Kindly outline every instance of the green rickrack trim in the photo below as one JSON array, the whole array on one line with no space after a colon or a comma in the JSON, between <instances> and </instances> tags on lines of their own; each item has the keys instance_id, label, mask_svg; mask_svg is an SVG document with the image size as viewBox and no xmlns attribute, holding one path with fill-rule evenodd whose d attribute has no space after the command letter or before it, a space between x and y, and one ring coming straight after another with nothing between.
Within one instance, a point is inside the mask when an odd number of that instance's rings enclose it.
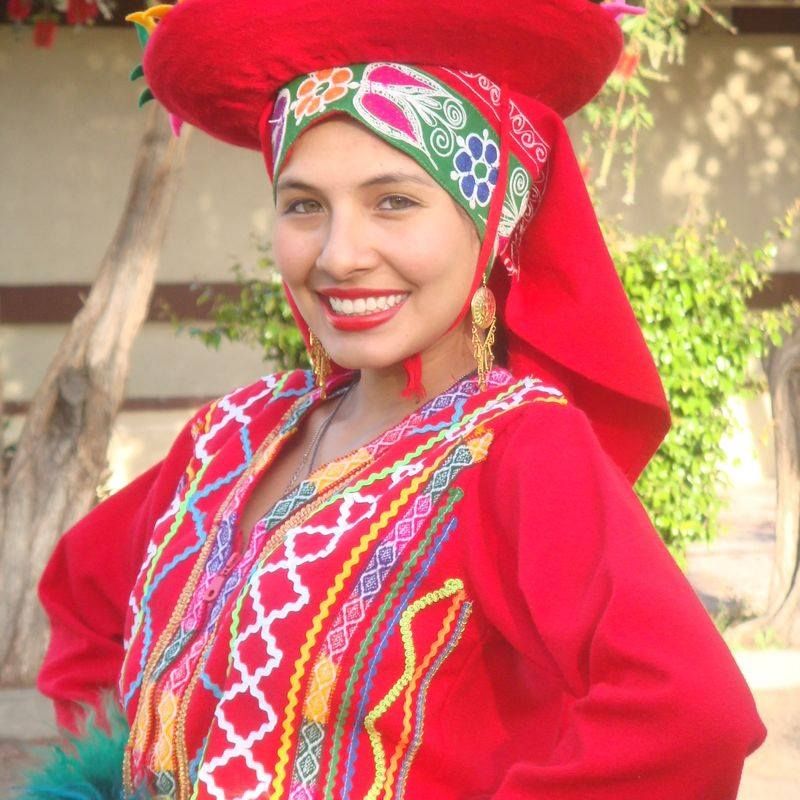
<instances>
[{"instance_id":1,"label":"green rickrack trim","mask_svg":"<svg viewBox=\"0 0 800 800\"><path fill-rule=\"evenodd\" d=\"M345 720L349 713L358 678L364 667L366 655L372 644L390 609L406 582L416 564L431 544L434 536L455 506L464 496L463 490L457 488L449 491L445 502L427 528L422 540L410 555L395 579L383 602L376 613L357 653L344 690L331 745L331 754L324 795L325 800L333 800L333 790L344 730Z\"/></svg>"}]
</instances>

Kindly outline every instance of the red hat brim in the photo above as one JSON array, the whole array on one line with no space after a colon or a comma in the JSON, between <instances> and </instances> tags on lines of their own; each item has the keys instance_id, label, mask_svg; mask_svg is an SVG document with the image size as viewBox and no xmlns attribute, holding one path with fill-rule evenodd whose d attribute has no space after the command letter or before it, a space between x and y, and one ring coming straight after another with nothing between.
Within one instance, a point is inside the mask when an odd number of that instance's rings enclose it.
<instances>
[{"instance_id":1,"label":"red hat brim","mask_svg":"<svg viewBox=\"0 0 800 800\"><path fill-rule=\"evenodd\" d=\"M351 0L345 4L322 0L184 0L162 19L147 44L143 64L146 80L155 97L171 112L222 141L260 150L259 120L279 89L292 79L312 71L333 66L382 61L444 67L482 74L518 93L537 99L566 117L594 98L619 59L623 35L611 14L589 0L517 0Z\"/></svg>"}]
</instances>

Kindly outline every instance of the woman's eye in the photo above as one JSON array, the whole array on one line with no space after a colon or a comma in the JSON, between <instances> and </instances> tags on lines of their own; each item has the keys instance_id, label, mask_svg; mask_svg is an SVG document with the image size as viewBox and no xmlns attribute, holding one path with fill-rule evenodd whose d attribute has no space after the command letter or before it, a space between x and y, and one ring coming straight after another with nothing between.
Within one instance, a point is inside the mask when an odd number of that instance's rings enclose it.
<instances>
[{"instance_id":1,"label":"woman's eye","mask_svg":"<svg viewBox=\"0 0 800 800\"><path fill-rule=\"evenodd\" d=\"M401 210L410 208L419 204L407 197L400 195L391 195L383 198L378 207L383 210Z\"/></svg>"},{"instance_id":2,"label":"woman's eye","mask_svg":"<svg viewBox=\"0 0 800 800\"><path fill-rule=\"evenodd\" d=\"M321 209L321 205L318 201L312 200L298 200L290 203L286 206L284 213L300 215L318 213Z\"/></svg>"}]
</instances>

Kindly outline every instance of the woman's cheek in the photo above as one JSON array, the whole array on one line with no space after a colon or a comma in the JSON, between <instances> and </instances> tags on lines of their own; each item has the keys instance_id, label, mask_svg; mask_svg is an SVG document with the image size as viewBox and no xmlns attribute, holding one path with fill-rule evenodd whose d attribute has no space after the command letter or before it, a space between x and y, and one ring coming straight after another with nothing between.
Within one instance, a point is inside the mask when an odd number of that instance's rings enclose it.
<instances>
[{"instance_id":1,"label":"woman's cheek","mask_svg":"<svg viewBox=\"0 0 800 800\"><path fill-rule=\"evenodd\" d=\"M286 226L277 225L274 232L272 250L276 267L284 279L291 285L302 281L309 270L314 261L311 255L311 249L304 238L286 230Z\"/></svg>"}]
</instances>

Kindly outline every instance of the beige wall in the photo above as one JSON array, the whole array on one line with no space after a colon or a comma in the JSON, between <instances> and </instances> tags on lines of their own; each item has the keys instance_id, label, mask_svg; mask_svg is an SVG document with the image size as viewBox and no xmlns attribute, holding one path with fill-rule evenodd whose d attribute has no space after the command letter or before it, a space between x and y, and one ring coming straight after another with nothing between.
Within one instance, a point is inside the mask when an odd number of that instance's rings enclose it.
<instances>
[{"instance_id":1,"label":"beige wall","mask_svg":"<svg viewBox=\"0 0 800 800\"><path fill-rule=\"evenodd\" d=\"M218 351L211 350L185 333L178 334L169 323L151 323L146 325L135 341L131 356L131 365L126 395L133 399L184 397L207 397L221 395L236 386L254 380L268 370L259 352L241 343L223 343ZM0 325L0 369L5 376L5 400L10 401L29 401L43 377L47 366L66 330L66 326L56 325Z\"/></svg>"},{"instance_id":2,"label":"beige wall","mask_svg":"<svg viewBox=\"0 0 800 800\"><path fill-rule=\"evenodd\" d=\"M699 31L690 38L685 66L670 70L671 82L655 87L652 99L655 128L644 135L641 147L640 173L635 206L627 207L620 202L607 204L610 211L621 214L632 230L642 232L668 228L683 217L692 202L727 217L733 234L754 244L800 194L800 36L734 36L719 32ZM800 271L800 255L796 246L780 248L778 269ZM607 195L612 198L624 195L618 184Z\"/></svg>"},{"instance_id":3,"label":"beige wall","mask_svg":"<svg viewBox=\"0 0 800 800\"><path fill-rule=\"evenodd\" d=\"M11 283L90 282L123 207L136 145L143 129L144 115L136 106L142 82L130 83L126 77L141 55L133 30L103 29L84 31L62 30L53 50L35 49L28 40L17 41L10 26L0 26L0 242L0 282ZM234 258L252 260L255 256L254 235L266 235L270 194L261 157L257 153L229 147L194 132L163 253L159 279L166 281L224 278Z\"/></svg>"},{"instance_id":4,"label":"beige wall","mask_svg":"<svg viewBox=\"0 0 800 800\"><path fill-rule=\"evenodd\" d=\"M141 56L134 33L124 30L62 31L53 50L39 50L16 38L8 25L0 27L0 283L90 282L120 213L143 117L135 102L142 83L130 84L126 76ZM732 38L725 34L699 32L691 38L686 68L674 71L672 82L655 90L653 104L658 126L642 144L643 165L635 207L612 206L634 230L664 229L680 218L695 195L729 218L734 234L753 242L800 191L800 37L769 36ZM260 155L219 144L194 131L164 250L160 281L225 280L232 261L255 262L255 237L265 237L270 219L269 191ZM220 357L186 336L176 340L168 326L150 325L140 337L134 352L129 394L135 398L216 394L251 379L263 370L258 354L229 346ZM9 399L27 399L42 375L62 330L44 325L0 328L0 350ZM185 413L125 415L116 432L118 446L119 475L135 472L155 458ZM739 412L748 427L730 447L741 456L740 466L731 468L738 479L769 467L769 445L764 443L764 399ZM781 269L800 269L797 251L785 247L781 253Z\"/></svg>"}]
</instances>

